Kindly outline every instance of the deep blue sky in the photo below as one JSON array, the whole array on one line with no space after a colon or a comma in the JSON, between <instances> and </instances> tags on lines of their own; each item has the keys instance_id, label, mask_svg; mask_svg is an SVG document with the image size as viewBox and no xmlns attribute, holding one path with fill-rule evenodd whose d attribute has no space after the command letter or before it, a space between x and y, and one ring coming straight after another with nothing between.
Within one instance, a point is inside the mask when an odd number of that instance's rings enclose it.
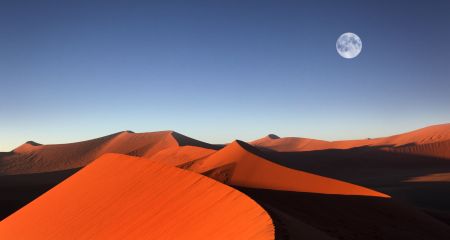
<instances>
[{"instance_id":1,"label":"deep blue sky","mask_svg":"<svg viewBox=\"0 0 450 240\"><path fill-rule=\"evenodd\" d=\"M188 1L31 1L11 0L0 2L0 150L9 150L28 140L49 143L71 142L100 136L123 130L148 131L171 129L202 140L213 142L226 142L235 138L250 140L272 133L284 136L297 136L330 139L366 138L394 134L432 124L450 122L450 1L211 1L183 3ZM363 52L353 60L341 58L334 49L336 40L343 32L355 32L363 41Z\"/></svg>"}]
</instances>

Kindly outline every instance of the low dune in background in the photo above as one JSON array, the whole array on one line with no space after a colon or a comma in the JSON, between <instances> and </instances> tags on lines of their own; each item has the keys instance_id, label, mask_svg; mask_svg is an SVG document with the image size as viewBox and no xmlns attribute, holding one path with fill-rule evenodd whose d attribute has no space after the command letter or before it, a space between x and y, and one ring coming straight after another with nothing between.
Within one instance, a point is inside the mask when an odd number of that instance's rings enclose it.
<instances>
[{"instance_id":1,"label":"low dune in background","mask_svg":"<svg viewBox=\"0 0 450 240\"><path fill-rule=\"evenodd\" d=\"M450 124L440 124L405 133L388 137L370 139L358 140L326 141L313 139L292 137L280 138L275 135L269 135L263 138L251 142L252 145L277 151L286 152L312 151L316 150L335 149L347 149L359 147L367 147L392 148L398 151L403 152L437 157L450 158Z\"/></svg>"},{"instance_id":2,"label":"low dune in background","mask_svg":"<svg viewBox=\"0 0 450 240\"><path fill-rule=\"evenodd\" d=\"M197 174L145 159L116 154L106 154L87 167L80 171L0 223L0 235L2 239L143 239L274 239L274 230L270 216L254 201L232 188Z\"/></svg>"}]
</instances>

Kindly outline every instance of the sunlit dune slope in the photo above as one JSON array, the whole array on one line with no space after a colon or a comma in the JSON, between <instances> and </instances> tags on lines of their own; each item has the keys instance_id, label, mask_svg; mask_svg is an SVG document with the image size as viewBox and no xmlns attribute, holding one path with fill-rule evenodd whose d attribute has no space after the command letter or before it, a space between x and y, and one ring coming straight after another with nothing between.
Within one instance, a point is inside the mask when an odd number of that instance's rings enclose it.
<instances>
[{"instance_id":1,"label":"sunlit dune slope","mask_svg":"<svg viewBox=\"0 0 450 240\"><path fill-rule=\"evenodd\" d=\"M167 131L144 133L135 133L126 131L95 139L81 142L65 144L42 145L32 142L28 142L15 149L12 153L4 156L0 156L0 175L9 175L57 171L76 168L84 166L105 153L119 153L136 156L151 157L163 149L187 145L197 146L205 148L218 148L215 146L201 142L171 131Z\"/></svg>"},{"instance_id":2,"label":"sunlit dune slope","mask_svg":"<svg viewBox=\"0 0 450 240\"><path fill-rule=\"evenodd\" d=\"M173 147L164 149L152 156L150 160L158 161L175 166L182 166L187 163L206 157L216 152L216 150L198 147L192 146L183 146L179 147Z\"/></svg>"},{"instance_id":3,"label":"sunlit dune slope","mask_svg":"<svg viewBox=\"0 0 450 240\"><path fill-rule=\"evenodd\" d=\"M246 187L279 190L331 194L354 195L362 195L384 197L388 197L387 195L356 185L292 169L276 164L257 155L258 150L246 143L239 141L235 141L226 147L207 157L193 162L184 168L201 173L228 184Z\"/></svg>"},{"instance_id":4,"label":"sunlit dune slope","mask_svg":"<svg viewBox=\"0 0 450 240\"><path fill-rule=\"evenodd\" d=\"M198 174L146 159L116 154L106 154L0 223L0 235L3 240L30 239L197 239L274 239L274 230L271 218L258 204L245 195L230 187Z\"/></svg>"},{"instance_id":5,"label":"sunlit dune slope","mask_svg":"<svg viewBox=\"0 0 450 240\"><path fill-rule=\"evenodd\" d=\"M272 137L268 136L258 140L251 142L252 145L284 152L306 151L330 149L346 149L365 146L380 147L395 147L395 150L417 154L421 154L439 157L446 157L450 158L450 124L442 124L427 127L406 133L395 135L388 137L369 139L357 140L325 141L312 139L291 137L283 138Z\"/></svg>"}]
</instances>

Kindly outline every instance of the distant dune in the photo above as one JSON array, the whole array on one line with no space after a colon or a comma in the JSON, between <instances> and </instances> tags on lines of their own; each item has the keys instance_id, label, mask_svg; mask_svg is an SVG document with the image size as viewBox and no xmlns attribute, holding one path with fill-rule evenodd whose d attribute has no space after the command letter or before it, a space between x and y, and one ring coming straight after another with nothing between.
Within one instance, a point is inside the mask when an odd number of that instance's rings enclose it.
<instances>
[{"instance_id":1,"label":"distant dune","mask_svg":"<svg viewBox=\"0 0 450 240\"><path fill-rule=\"evenodd\" d=\"M30 239L187 239L274 239L274 231L271 218L258 204L243 194L227 186L197 174L172 167L168 165L144 159L116 154L106 154L91 164L0 223L0 237L5 240Z\"/></svg>"},{"instance_id":2,"label":"distant dune","mask_svg":"<svg viewBox=\"0 0 450 240\"><path fill-rule=\"evenodd\" d=\"M285 138L273 138L268 136L252 142L250 143L255 146L285 152L294 152L333 149L347 149L366 146L375 147L395 148L399 151L433 156L450 158L450 124L442 124L428 127L402 134L387 137L370 139L356 140L330 141L326 141L304 138L289 137Z\"/></svg>"},{"instance_id":3,"label":"distant dune","mask_svg":"<svg viewBox=\"0 0 450 240\"><path fill-rule=\"evenodd\" d=\"M28 142L15 149L12 153L2 157L0 155L0 175L11 175L58 171L83 167L92 161L105 153L118 153L149 158L164 149L188 145L216 149L219 147L190 138L172 131L168 131L145 133L135 133L128 131L122 132L95 139L81 142L65 144L42 145L32 142Z\"/></svg>"}]
</instances>

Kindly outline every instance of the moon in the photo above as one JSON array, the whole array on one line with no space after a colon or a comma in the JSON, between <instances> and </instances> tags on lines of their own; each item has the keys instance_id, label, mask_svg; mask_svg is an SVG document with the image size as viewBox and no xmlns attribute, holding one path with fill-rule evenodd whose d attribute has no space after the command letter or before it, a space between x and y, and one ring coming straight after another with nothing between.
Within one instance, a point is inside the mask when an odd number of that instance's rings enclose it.
<instances>
[{"instance_id":1,"label":"moon","mask_svg":"<svg viewBox=\"0 0 450 240\"><path fill-rule=\"evenodd\" d=\"M336 44L336 49L340 56L347 59L351 59L357 57L360 53L362 49L362 42L360 38L356 34L349 32L343 34L337 39Z\"/></svg>"}]
</instances>

